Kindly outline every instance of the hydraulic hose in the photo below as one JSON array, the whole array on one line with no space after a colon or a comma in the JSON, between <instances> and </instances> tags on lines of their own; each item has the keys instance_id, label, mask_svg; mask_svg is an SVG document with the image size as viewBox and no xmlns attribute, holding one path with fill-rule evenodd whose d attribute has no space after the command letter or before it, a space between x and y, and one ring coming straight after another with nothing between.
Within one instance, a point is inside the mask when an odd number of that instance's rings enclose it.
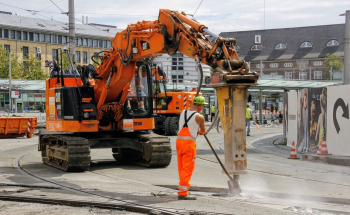
<instances>
[{"instance_id":1,"label":"hydraulic hose","mask_svg":"<svg viewBox=\"0 0 350 215\"><path fill-rule=\"evenodd\" d=\"M216 123L219 119L220 118L219 115L219 110L217 109L215 113L214 123L213 121L212 123L208 129L207 128L207 133L211 132L210 131L214 126L215 124L216 126Z\"/></svg>"},{"instance_id":2,"label":"hydraulic hose","mask_svg":"<svg viewBox=\"0 0 350 215\"><path fill-rule=\"evenodd\" d=\"M198 68L200 74L200 78L197 92L195 96L196 97L198 96L200 91L201 91L201 88L203 80L203 72L200 62L198 58L198 55L194 56L196 57L196 60Z\"/></svg>"}]
</instances>

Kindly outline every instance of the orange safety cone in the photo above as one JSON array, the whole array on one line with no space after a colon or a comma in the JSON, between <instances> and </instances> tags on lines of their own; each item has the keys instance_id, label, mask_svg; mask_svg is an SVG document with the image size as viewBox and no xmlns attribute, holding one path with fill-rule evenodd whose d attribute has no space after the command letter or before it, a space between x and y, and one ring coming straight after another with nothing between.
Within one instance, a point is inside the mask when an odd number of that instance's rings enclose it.
<instances>
[{"instance_id":1,"label":"orange safety cone","mask_svg":"<svg viewBox=\"0 0 350 215\"><path fill-rule=\"evenodd\" d=\"M301 159L297 157L296 148L295 143L293 140L292 147L290 157L287 159Z\"/></svg>"},{"instance_id":2,"label":"orange safety cone","mask_svg":"<svg viewBox=\"0 0 350 215\"><path fill-rule=\"evenodd\" d=\"M318 151L317 154L322 155L332 155L328 153L328 151L326 143L326 139L327 138L323 137L323 141L322 141Z\"/></svg>"}]
</instances>

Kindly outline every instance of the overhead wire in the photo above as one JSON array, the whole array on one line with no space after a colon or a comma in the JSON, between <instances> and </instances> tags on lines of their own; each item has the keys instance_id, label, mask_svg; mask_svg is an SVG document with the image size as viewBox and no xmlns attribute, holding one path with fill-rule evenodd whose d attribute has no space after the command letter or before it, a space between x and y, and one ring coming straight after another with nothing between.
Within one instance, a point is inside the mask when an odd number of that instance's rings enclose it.
<instances>
[{"instance_id":1,"label":"overhead wire","mask_svg":"<svg viewBox=\"0 0 350 215\"><path fill-rule=\"evenodd\" d=\"M58 6L58 5L51 0L50 0L57 8L61 10L62 14L63 13L65 12L59 7Z\"/></svg>"},{"instance_id":2,"label":"overhead wire","mask_svg":"<svg viewBox=\"0 0 350 215\"><path fill-rule=\"evenodd\" d=\"M201 0L201 1L193 15L194 16L201 5L203 1L204 0Z\"/></svg>"},{"instance_id":3,"label":"overhead wire","mask_svg":"<svg viewBox=\"0 0 350 215\"><path fill-rule=\"evenodd\" d=\"M49 5L51 6L46 7L41 10L39 10L39 12L43 12L43 10L44 10L53 6L54 5ZM63 0L59 1L54 4L57 4L63 1ZM49 12L48 11L48 13L49 13Z\"/></svg>"}]
</instances>

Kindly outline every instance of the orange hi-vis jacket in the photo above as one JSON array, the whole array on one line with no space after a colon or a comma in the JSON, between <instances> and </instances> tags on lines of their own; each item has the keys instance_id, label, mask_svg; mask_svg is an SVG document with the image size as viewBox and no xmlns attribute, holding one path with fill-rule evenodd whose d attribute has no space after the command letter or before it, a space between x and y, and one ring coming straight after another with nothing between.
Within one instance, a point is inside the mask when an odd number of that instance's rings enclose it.
<instances>
[{"instance_id":1,"label":"orange hi-vis jacket","mask_svg":"<svg viewBox=\"0 0 350 215\"><path fill-rule=\"evenodd\" d=\"M187 110L185 110L184 117L185 122L182 128L179 132L176 141L176 145L178 164L178 168L179 176L180 180L178 190L178 196L184 196L188 195L190 186L190 180L195 167L196 149L196 137L193 137L190 132L187 124L190 120L197 112L192 113L187 120Z\"/></svg>"}]
</instances>

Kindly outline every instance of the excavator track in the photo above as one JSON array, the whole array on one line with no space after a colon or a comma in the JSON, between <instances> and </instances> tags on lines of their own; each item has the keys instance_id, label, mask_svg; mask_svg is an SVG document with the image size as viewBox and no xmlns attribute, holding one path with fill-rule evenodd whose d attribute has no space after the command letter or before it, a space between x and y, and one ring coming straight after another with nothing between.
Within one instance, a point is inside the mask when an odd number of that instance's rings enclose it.
<instances>
[{"instance_id":1,"label":"excavator track","mask_svg":"<svg viewBox=\"0 0 350 215\"><path fill-rule=\"evenodd\" d=\"M61 170L69 172L79 172L88 170L90 166L90 159L91 161L90 152L90 146L88 140L84 138L80 137L65 135L47 135L42 137L41 141L43 146L42 153L42 159L43 163L54 167Z\"/></svg>"},{"instance_id":2,"label":"excavator track","mask_svg":"<svg viewBox=\"0 0 350 215\"><path fill-rule=\"evenodd\" d=\"M171 147L170 141L168 137L163 136L152 133L146 133L144 134L137 134L137 140L142 143L143 147L143 152L127 149L119 149L115 148L111 151L113 151L113 156L116 160L141 166L153 168L156 167L165 167L169 165L171 161L172 152Z\"/></svg>"}]
</instances>

